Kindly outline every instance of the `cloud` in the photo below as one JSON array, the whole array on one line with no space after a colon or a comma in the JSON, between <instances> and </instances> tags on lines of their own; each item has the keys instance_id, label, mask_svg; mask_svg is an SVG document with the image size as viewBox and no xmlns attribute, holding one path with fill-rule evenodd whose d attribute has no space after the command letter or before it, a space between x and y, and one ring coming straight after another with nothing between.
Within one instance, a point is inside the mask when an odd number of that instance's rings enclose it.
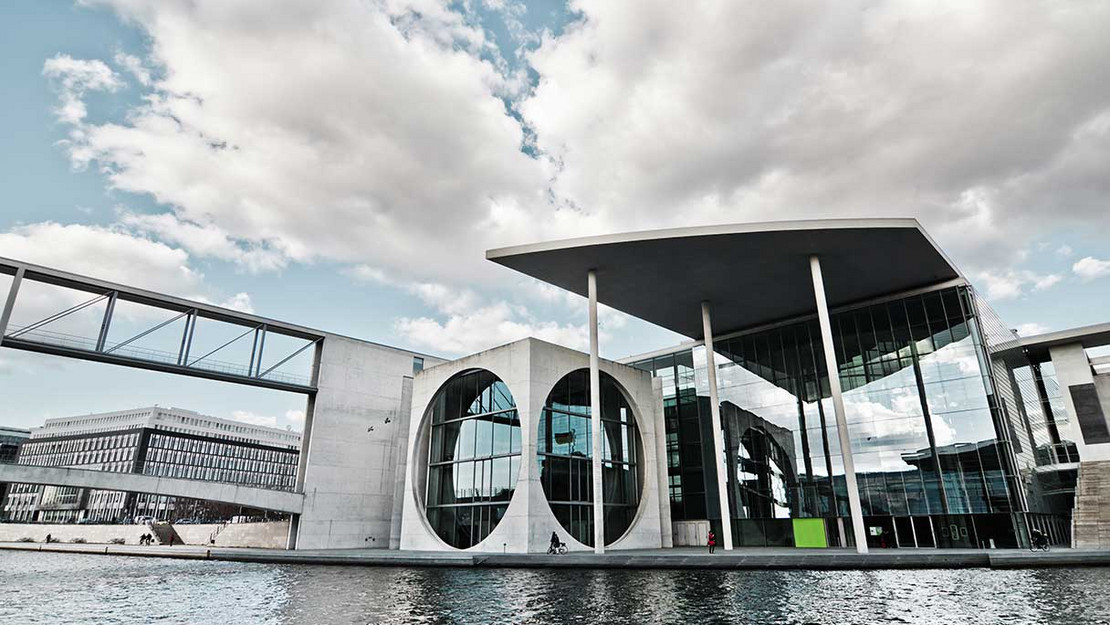
<instances>
[{"instance_id":1,"label":"cloud","mask_svg":"<svg viewBox=\"0 0 1110 625\"><path fill-rule=\"evenodd\" d=\"M142 86L149 86L152 82L151 73L144 65L142 59L136 56L121 52L117 52L114 56L114 62L129 72Z\"/></svg>"},{"instance_id":2,"label":"cloud","mask_svg":"<svg viewBox=\"0 0 1110 625\"><path fill-rule=\"evenodd\" d=\"M141 233L155 235L161 240L180 245L194 255L219 259L233 263L251 273L283 269L288 261L273 245L265 242L253 243L235 241L219 228L211 224L203 226L181 220L172 214L137 214L124 211L120 215L120 222Z\"/></svg>"},{"instance_id":3,"label":"cloud","mask_svg":"<svg viewBox=\"0 0 1110 625\"><path fill-rule=\"evenodd\" d=\"M75 167L98 166L114 189L144 195L173 210L173 216L141 218L141 224L188 247L192 253L220 258L248 254L247 270L322 259L375 267L410 279L489 279L481 251L501 241L506 227L496 216L526 214L518 221L537 231L538 210L543 210L547 165L523 153L524 131L502 98L515 87L488 54L493 48L485 33L461 14L425 0L308 2L289 4L279 11L247 2L179 1L144 3L120 0L102 2L145 31L152 47L142 65L161 69L144 98L120 123L84 124L66 148Z\"/></svg>"},{"instance_id":4,"label":"cloud","mask_svg":"<svg viewBox=\"0 0 1110 625\"><path fill-rule=\"evenodd\" d=\"M286 411L284 418L287 423L296 427L303 427L305 418L305 410L295 410L291 409Z\"/></svg>"},{"instance_id":5,"label":"cloud","mask_svg":"<svg viewBox=\"0 0 1110 625\"><path fill-rule=\"evenodd\" d=\"M1017 270L1011 269L1000 271L987 271L981 272L976 276L977 280L985 286L988 299L997 300L1015 299L1030 290L1039 291L1047 289L1059 283L1063 278L1058 274L1041 274L1028 270Z\"/></svg>"},{"instance_id":6,"label":"cloud","mask_svg":"<svg viewBox=\"0 0 1110 625\"><path fill-rule=\"evenodd\" d=\"M1082 279L1087 281L1110 275L1110 260L1101 260L1089 256L1081 259L1073 264L1072 271Z\"/></svg>"},{"instance_id":7,"label":"cloud","mask_svg":"<svg viewBox=\"0 0 1110 625\"><path fill-rule=\"evenodd\" d=\"M1110 4L1086 1L1065 6L1005 1L978 3L974 11L957 2L699 3L676 10L672 3L629 1L573 4L582 17L561 36L549 36L529 58L540 79L534 94L519 107L536 135L536 147L558 164L552 195L614 229L738 221L831 216L916 216L972 271L1007 265L1027 241L1048 229L1078 223L1105 230L1110 224L1104 202L1110 183L1103 173L1110 158L1110 134L1103 119L1110 111L1110 42L1100 27L1110 18Z\"/></svg>"},{"instance_id":8,"label":"cloud","mask_svg":"<svg viewBox=\"0 0 1110 625\"><path fill-rule=\"evenodd\" d=\"M261 415L245 410L233 410L231 417L234 420L253 425L274 428L278 427L278 422L276 417L267 415Z\"/></svg>"},{"instance_id":9,"label":"cloud","mask_svg":"<svg viewBox=\"0 0 1110 625\"><path fill-rule=\"evenodd\" d=\"M87 115L87 108L82 99L88 91L116 91L124 84L115 73L104 62L97 60L78 60L66 54L58 54L44 61L43 75L55 82L61 102L54 112L60 121L72 124L81 123Z\"/></svg>"},{"instance_id":10,"label":"cloud","mask_svg":"<svg viewBox=\"0 0 1110 625\"><path fill-rule=\"evenodd\" d=\"M588 335L586 326L562 325L555 322L537 322L529 318L526 310L501 301L461 313L448 315L446 320L442 321L427 317L399 319L396 324L397 332L419 347L434 349L438 352L458 355L473 353L528 337L532 337L580 350L588 350Z\"/></svg>"},{"instance_id":11,"label":"cloud","mask_svg":"<svg viewBox=\"0 0 1110 625\"><path fill-rule=\"evenodd\" d=\"M990 0L969 8L952 0L924 4L899 0L838 3L699 3L676 10L673 3L620 0L570 3L566 28L526 27L524 4L503 0L483 3L505 20L519 58L509 65L469 3L396 0L286 3L281 11L241 0L88 0L113 10L145 33L148 47L141 56L118 53L113 62L143 85L141 100L113 122L88 122L83 95L123 84L104 62L57 55L43 69L60 93L59 118L72 125L64 147L74 167L96 167L114 190L150 197L163 214L120 216L129 232L169 243L197 258L217 258L259 273L324 259L355 277L418 292L434 313L401 320L400 327L422 337L455 328L445 340L481 345L538 326L576 342L575 323L537 321L532 310L560 306L529 295L528 311L508 299L504 269L482 260L485 248L569 236L682 225L818 217L916 216L995 300L1049 288L1062 276L1014 269L1024 250L1050 230L1080 224L1094 233L1110 230L1104 199L1110 195L1110 42L1102 25L1110 21L1110 3L1078 0L1067 5ZM506 329L475 341L458 335L479 314ZM452 312L435 299L452 296Z\"/></svg>"},{"instance_id":12,"label":"cloud","mask_svg":"<svg viewBox=\"0 0 1110 625\"><path fill-rule=\"evenodd\" d=\"M1065 257L1069 257L1073 255L1073 250L1068 244L1064 244L1056 249L1055 253L1060 256Z\"/></svg>"},{"instance_id":13,"label":"cloud","mask_svg":"<svg viewBox=\"0 0 1110 625\"><path fill-rule=\"evenodd\" d=\"M0 234L0 256L55 268L112 282L217 305L249 313L253 310L249 294L243 291L225 299L205 282L203 274L191 265L189 254L185 251L134 233L125 228L43 222L18 226ZM88 293L50 288L28 282L20 291L17 309L20 318L27 322L35 321L89 299ZM120 315L142 314L138 307L120 308ZM92 314L99 309L89 308L85 312Z\"/></svg>"},{"instance_id":14,"label":"cloud","mask_svg":"<svg viewBox=\"0 0 1110 625\"><path fill-rule=\"evenodd\" d=\"M1026 337L1034 336L1046 333L1050 331L1049 327L1040 323L1034 322L1018 324L1015 330L1019 336Z\"/></svg>"},{"instance_id":15,"label":"cloud","mask_svg":"<svg viewBox=\"0 0 1110 625\"><path fill-rule=\"evenodd\" d=\"M189 256L185 251L114 228L74 224L63 225L53 221L13 227L9 232L0 232L0 250L3 256L142 288L179 295L195 293L201 286L203 276L189 265Z\"/></svg>"}]
</instances>

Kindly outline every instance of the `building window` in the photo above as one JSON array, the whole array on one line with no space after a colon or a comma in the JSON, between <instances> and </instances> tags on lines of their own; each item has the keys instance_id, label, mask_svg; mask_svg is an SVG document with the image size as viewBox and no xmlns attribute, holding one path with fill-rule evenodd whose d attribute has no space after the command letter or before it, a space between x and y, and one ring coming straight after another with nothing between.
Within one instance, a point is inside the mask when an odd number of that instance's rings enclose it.
<instances>
[{"instance_id":1,"label":"building window","mask_svg":"<svg viewBox=\"0 0 1110 625\"><path fill-rule=\"evenodd\" d=\"M438 536L451 546L465 549L478 544L490 534L504 516L513 494L520 465L521 443L520 420L514 401L506 385L489 371L477 370L462 373L449 380L432 400L428 416L431 421L429 463L427 472L426 511L428 520Z\"/></svg>"},{"instance_id":2,"label":"building window","mask_svg":"<svg viewBox=\"0 0 1110 625\"><path fill-rule=\"evenodd\" d=\"M412 364L412 370L414 374L419 372L424 369L424 358L419 356L414 356Z\"/></svg>"},{"instance_id":3,"label":"building window","mask_svg":"<svg viewBox=\"0 0 1110 625\"><path fill-rule=\"evenodd\" d=\"M559 381L549 395L541 415L537 440L537 460L541 483L553 514L565 530L582 544L593 546L592 446L589 371L582 368L569 374ZM605 542L611 544L621 537L631 525L637 510L642 486L639 469L640 441L631 407L615 380L603 371L601 377L601 418L604 435L602 443L602 470Z\"/></svg>"}]
</instances>

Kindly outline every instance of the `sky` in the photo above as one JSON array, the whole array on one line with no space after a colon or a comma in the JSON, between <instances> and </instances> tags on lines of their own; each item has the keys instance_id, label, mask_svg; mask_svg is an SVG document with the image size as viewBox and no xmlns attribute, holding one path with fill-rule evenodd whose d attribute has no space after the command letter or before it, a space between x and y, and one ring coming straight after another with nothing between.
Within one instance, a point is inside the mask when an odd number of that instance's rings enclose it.
<instances>
[{"instance_id":1,"label":"sky","mask_svg":"<svg viewBox=\"0 0 1110 625\"><path fill-rule=\"evenodd\" d=\"M1108 321L1110 306L1110 156L1110 4L1104 2L954 1L779 2L519 1L342 0L269 3L237 0L9 0L0 4L0 255L253 312L287 321L448 358L532 336L580 349L587 345L585 301L483 260L488 248L552 239L643 229L802 218L916 217L1011 326L1029 334ZM160 404L282 427L300 427L305 402L300 396L2 350L0 354L0 424L30 427L49 417ZM676 344L683 338L612 310L601 310L601 355L615 358ZM42 294L19 312L27 323L66 307L56 294ZM139 331L152 320L137 313L124 321Z\"/></svg>"}]
</instances>

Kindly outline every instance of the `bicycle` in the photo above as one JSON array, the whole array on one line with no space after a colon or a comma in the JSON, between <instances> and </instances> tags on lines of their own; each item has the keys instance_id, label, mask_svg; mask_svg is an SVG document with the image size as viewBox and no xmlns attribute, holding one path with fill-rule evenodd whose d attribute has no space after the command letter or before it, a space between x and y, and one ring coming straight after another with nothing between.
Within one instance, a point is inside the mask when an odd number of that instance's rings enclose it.
<instances>
[{"instance_id":1,"label":"bicycle","mask_svg":"<svg viewBox=\"0 0 1110 625\"><path fill-rule=\"evenodd\" d=\"M560 555L568 553L568 549L565 543L559 543L558 545L554 545L550 546L547 552L550 555Z\"/></svg>"},{"instance_id":2,"label":"bicycle","mask_svg":"<svg viewBox=\"0 0 1110 625\"><path fill-rule=\"evenodd\" d=\"M1039 551L1044 552L1048 552L1050 548L1049 542L1046 537L1034 537L1030 542L1030 551L1035 552Z\"/></svg>"}]
</instances>

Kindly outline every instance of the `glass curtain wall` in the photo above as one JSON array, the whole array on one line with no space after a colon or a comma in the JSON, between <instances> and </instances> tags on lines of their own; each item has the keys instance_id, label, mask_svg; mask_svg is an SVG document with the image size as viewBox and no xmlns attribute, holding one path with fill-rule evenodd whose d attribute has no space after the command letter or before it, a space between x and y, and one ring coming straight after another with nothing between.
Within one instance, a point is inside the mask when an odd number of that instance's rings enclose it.
<instances>
[{"instance_id":1,"label":"glass curtain wall","mask_svg":"<svg viewBox=\"0 0 1110 625\"><path fill-rule=\"evenodd\" d=\"M427 476L426 514L429 522L441 539L452 546L464 549L476 545L486 538L504 516L512 496L520 466L521 444L520 420L511 393L504 383L487 370L477 370L458 375L447 382L432 401L429 461Z\"/></svg>"},{"instance_id":2,"label":"glass curtain wall","mask_svg":"<svg viewBox=\"0 0 1110 625\"><path fill-rule=\"evenodd\" d=\"M690 350L636 363L636 367L650 372L662 382L664 412L665 417L668 486L672 521L705 520L710 509L714 515L719 515L718 503L715 491L709 487L715 477L706 475L704 467L712 465L712 440L708 401L706 397L699 398L696 387L693 355ZM704 402L704 407L699 408L699 401Z\"/></svg>"},{"instance_id":3,"label":"glass curtain wall","mask_svg":"<svg viewBox=\"0 0 1110 625\"><path fill-rule=\"evenodd\" d=\"M559 523L579 542L589 546L594 544L593 529L592 440L589 371L583 368L566 375L549 394L541 415L537 440L537 460L541 484L552 511ZM631 407L611 376L601 371L601 417L604 436L602 443L602 474L606 545L620 538L631 525L637 511L641 486L639 471L639 437Z\"/></svg>"},{"instance_id":4,"label":"glass curtain wall","mask_svg":"<svg viewBox=\"0 0 1110 625\"><path fill-rule=\"evenodd\" d=\"M960 286L832 314L834 344L867 531L872 546L979 546L994 538L996 545L1016 543L1012 513L1022 506L1012 495L1016 481L1007 437L999 437L996 425L1006 418L995 396L989 359L976 323L970 289ZM730 515L737 545L792 545L793 518L825 518L830 545L850 539L847 498L842 461L817 321L812 319L716 340L719 394L726 445ZM704 347L693 350L698 395L708 395Z\"/></svg>"}]
</instances>

